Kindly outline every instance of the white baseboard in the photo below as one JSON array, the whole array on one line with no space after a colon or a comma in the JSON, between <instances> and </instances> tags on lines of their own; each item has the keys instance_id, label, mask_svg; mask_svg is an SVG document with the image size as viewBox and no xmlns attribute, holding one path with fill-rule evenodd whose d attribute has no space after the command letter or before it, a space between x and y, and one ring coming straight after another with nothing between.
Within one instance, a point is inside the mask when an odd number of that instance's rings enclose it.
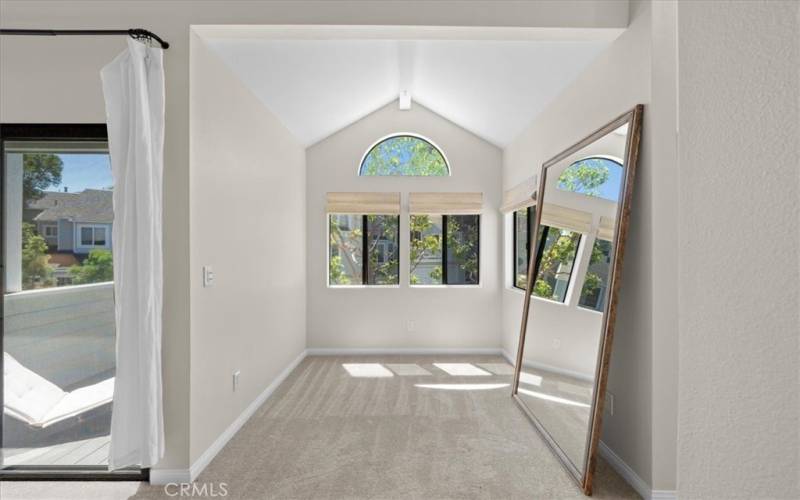
<instances>
[{"instance_id":1,"label":"white baseboard","mask_svg":"<svg viewBox=\"0 0 800 500\"><path fill-rule=\"evenodd\" d=\"M154 485L161 485L174 484L187 483L191 482L190 469L151 469L149 475L149 482Z\"/></svg>"},{"instance_id":2,"label":"white baseboard","mask_svg":"<svg viewBox=\"0 0 800 500\"><path fill-rule=\"evenodd\" d=\"M523 366L534 369L543 370L581 380L592 382L594 381L594 377L584 373L553 366L533 361L525 360L523 362ZM503 357L513 366L515 365L515 360L508 351L502 350Z\"/></svg>"},{"instance_id":3,"label":"white baseboard","mask_svg":"<svg viewBox=\"0 0 800 500\"><path fill-rule=\"evenodd\" d=\"M173 483L186 483L193 482L224 447L228 442L263 404L289 375L303 360L308 355L305 349L300 355L285 368L273 381L231 424L206 450L191 466L188 470L175 469L171 470L152 469L150 473L150 483L158 485Z\"/></svg>"},{"instance_id":4,"label":"white baseboard","mask_svg":"<svg viewBox=\"0 0 800 500\"><path fill-rule=\"evenodd\" d=\"M598 449L599 453L616 471L635 490L641 495L644 500L677 500L677 492L673 490L651 490L649 485L625 462L608 446L600 440Z\"/></svg>"},{"instance_id":5,"label":"white baseboard","mask_svg":"<svg viewBox=\"0 0 800 500\"><path fill-rule=\"evenodd\" d=\"M598 452L616 471L621 476L646 500L677 500L677 492L673 490L651 490L649 485L625 462L608 446L600 440ZM533 368L548 369L554 372L580 378L586 378L585 375L577 374L567 371L545 366L537 363L525 362L524 365ZM513 367L515 360L508 351L503 350L502 355Z\"/></svg>"},{"instance_id":6,"label":"white baseboard","mask_svg":"<svg viewBox=\"0 0 800 500\"><path fill-rule=\"evenodd\" d=\"M206 450L188 469L150 469L150 484L163 485L173 483L188 483L194 481L229 441L264 403L277 388L308 355L324 356L329 355L432 355L441 354L482 355L502 355L513 365L513 361L509 353L499 348L310 348L305 350L280 373L273 381ZM599 444L599 454L646 500L668 500L677 499L677 492L670 490L651 490L645 481L602 441Z\"/></svg>"},{"instance_id":7,"label":"white baseboard","mask_svg":"<svg viewBox=\"0 0 800 500\"><path fill-rule=\"evenodd\" d=\"M313 355L318 356L340 356L363 355L502 355L502 348L308 348L306 351L309 356Z\"/></svg>"},{"instance_id":8,"label":"white baseboard","mask_svg":"<svg viewBox=\"0 0 800 500\"><path fill-rule=\"evenodd\" d=\"M677 500L678 496L677 491L673 490L651 490L650 500Z\"/></svg>"}]
</instances>

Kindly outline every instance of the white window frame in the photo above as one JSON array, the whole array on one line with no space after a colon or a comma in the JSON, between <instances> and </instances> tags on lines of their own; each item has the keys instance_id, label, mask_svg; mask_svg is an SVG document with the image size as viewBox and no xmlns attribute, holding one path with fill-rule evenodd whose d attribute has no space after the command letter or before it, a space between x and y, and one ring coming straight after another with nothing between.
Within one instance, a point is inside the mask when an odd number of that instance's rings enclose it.
<instances>
[{"instance_id":1,"label":"white window frame","mask_svg":"<svg viewBox=\"0 0 800 500\"><path fill-rule=\"evenodd\" d=\"M87 248L107 248L109 240L109 229L107 225L99 224L76 224L76 231L77 233L76 238L79 244L75 246ZM82 230L89 227L92 231L92 244L85 244L82 237ZM97 229L101 229L105 231L104 243L100 245L96 244L97 239L96 234Z\"/></svg>"},{"instance_id":2,"label":"white window frame","mask_svg":"<svg viewBox=\"0 0 800 500\"><path fill-rule=\"evenodd\" d=\"M443 224L441 238L442 242L446 238L444 218L449 217L463 215L476 215L479 217L478 222L478 282L471 284L450 284L446 283L436 284L415 284L411 283L412 272L406 273L407 284L409 288L418 289L438 289L455 288L478 289L483 287L483 274L482 270L483 262L481 258L482 247L482 232L484 219L482 214L408 214L408 232L409 260L410 258L410 251L411 239L413 235L411 229L411 217L415 215L433 215L442 217ZM441 261L443 267L447 265L445 256L443 252Z\"/></svg>"},{"instance_id":3,"label":"white window frame","mask_svg":"<svg viewBox=\"0 0 800 500\"><path fill-rule=\"evenodd\" d=\"M350 215L362 217L366 214L355 213L333 212L326 212L325 233L325 237L326 245L324 246L326 254L325 267L325 273L326 287L329 289L349 290L356 289L361 289L400 288L400 280L398 275L398 284L385 284L381 285L375 284L364 284L362 276L362 283L358 284L338 285L330 283L331 233L331 215ZM398 217L398 238L400 238L402 233L400 226L400 214L377 214L379 215L394 216ZM398 258L401 259L400 254L400 240L398 239L397 244ZM366 232L366 228L362 225L362 230Z\"/></svg>"},{"instance_id":4,"label":"white window frame","mask_svg":"<svg viewBox=\"0 0 800 500\"><path fill-rule=\"evenodd\" d=\"M46 238L58 238L58 225L56 224L47 224L42 226L43 231L45 239ZM53 230L53 234L48 234L49 230Z\"/></svg>"}]
</instances>

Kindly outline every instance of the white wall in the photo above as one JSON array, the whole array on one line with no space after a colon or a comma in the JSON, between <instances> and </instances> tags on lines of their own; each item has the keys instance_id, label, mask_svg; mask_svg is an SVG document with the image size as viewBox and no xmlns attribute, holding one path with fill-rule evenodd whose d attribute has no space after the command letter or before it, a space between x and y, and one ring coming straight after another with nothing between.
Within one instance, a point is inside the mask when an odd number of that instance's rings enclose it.
<instances>
[{"instance_id":1,"label":"white wall","mask_svg":"<svg viewBox=\"0 0 800 500\"><path fill-rule=\"evenodd\" d=\"M211 265L215 275L214 287L203 288L202 272L191 274L191 437L190 460L195 461L224 430L304 351L306 342L305 175L305 151L278 120L199 37L193 34L191 48L190 104L191 148L191 260L198 266ZM233 392L232 373L238 370L240 374L239 388Z\"/></svg>"},{"instance_id":2,"label":"white wall","mask_svg":"<svg viewBox=\"0 0 800 500\"><path fill-rule=\"evenodd\" d=\"M653 260L653 227L673 215L655 208L652 198L654 167L657 163L651 152L653 135L649 127L657 115L653 107L647 106L644 115L644 133L634 191L631 223L626 251L608 390L615 395L614 415L604 417L603 441L632 468L647 484L656 489L675 489L674 474L675 435L666 428L652 429L653 377L651 371L653 338L656 330L653 324L653 289L663 284L656 279L658 263ZM542 163L637 104L649 104L651 91L652 5L648 2L631 2L631 22L628 30L621 36L569 86L547 108L504 152L504 188L509 188L539 170ZM516 353L524 294L508 288L503 293L503 347L509 352ZM662 449L658 452L667 456L656 471L652 468L654 433L666 432L673 445L672 449ZM672 420L676 418L674 399L671 404Z\"/></svg>"},{"instance_id":3,"label":"white wall","mask_svg":"<svg viewBox=\"0 0 800 500\"><path fill-rule=\"evenodd\" d=\"M419 105L414 105L410 111L398 111L396 103L391 103L330 137L307 149L308 305L308 347L313 348L498 348L499 343L501 267L499 251L500 234L498 209L501 199L500 179L501 150ZM330 191L386 191L401 192L403 206L400 229L400 288L327 288L327 232L324 195ZM415 191L479 191L484 193L484 209L481 216L480 287L447 287L409 288L408 283L408 193ZM357 173L362 156L375 141L387 135L400 132L413 132L429 138L443 150L451 166L452 176L439 178L359 177ZM406 330L409 319L416 324L413 332Z\"/></svg>"},{"instance_id":4,"label":"white wall","mask_svg":"<svg viewBox=\"0 0 800 500\"><path fill-rule=\"evenodd\" d=\"M800 382L799 378L800 242L798 224L800 217L800 73L800 2L721 2L684 2L679 5L680 185L680 264L679 493L682 498L800 498Z\"/></svg>"}]
</instances>

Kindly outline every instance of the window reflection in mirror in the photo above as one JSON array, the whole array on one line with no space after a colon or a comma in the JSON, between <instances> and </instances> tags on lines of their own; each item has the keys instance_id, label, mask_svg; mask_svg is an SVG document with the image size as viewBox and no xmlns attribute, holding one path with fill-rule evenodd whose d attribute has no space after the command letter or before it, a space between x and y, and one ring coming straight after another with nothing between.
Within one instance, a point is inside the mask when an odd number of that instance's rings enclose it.
<instances>
[{"instance_id":1,"label":"window reflection in mirror","mask_svg":"<svg viewBox=\"0 0 800 500\"><path fill-rule=\"evenodd\" d=\"M609 290L614 235L625 170L624 163L627 127L618 131L610 130L546 166L538 206L518 211L514 214L514 286L523 287L527 284L527 263L531 252L536 254L530 311L526 332L517 396L551 438L579 475L584 471L590 434L590 424L596 373ZM536 238L527 242L537 211L541 212ZM529 384L534 379L538 385Z\"/></svg>"}]
</instances>

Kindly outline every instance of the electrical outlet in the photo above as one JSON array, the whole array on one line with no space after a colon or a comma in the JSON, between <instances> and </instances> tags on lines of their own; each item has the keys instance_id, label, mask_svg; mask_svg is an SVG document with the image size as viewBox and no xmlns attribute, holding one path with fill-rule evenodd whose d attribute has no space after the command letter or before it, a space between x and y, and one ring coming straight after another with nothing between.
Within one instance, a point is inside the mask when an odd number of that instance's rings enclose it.
<instances>
[{"instance_id":1,"label":"electrical outlet","mask_svg":"<svg viewBox=\"0 0 800 500\"><path fill-rule=\"evenodd\" d=\"M408 320L406 325L407 329L408 332L412 332L416 331L416 328L415 321L411 320Z\"/></svg>"},{"instance_id":2,"label":"electrical outlet","mask_svg":"<svg viewBox=\"0 0 800 500\"><path fill-rule=\"evenodd\" d=\"M233 372L233 391L236 392L238 388L239 384L240 372L238 369L237 371Z\"/></svg>"},{"instance_id":3,"label":"electrical outlet","mask_svg":"<svg viewBox=\"0 0 800 500\"><path fill-rule=\"evenodd\" d=\"M215 279L215 275L212 267L207 265L202 267L203 273L203 287L213 287Z\"/></svg>"},{"instance_id":4,"label":"electrical outlet","mask_svg":"<svg viewBox=\"0 0 800 500\"><path fill-rule=\"evenodd\" d=\"M606 391L605 395L604 410L609 416L613 416L614 412L614 396L610 391Z\"/></svg>"}]
</instances>

